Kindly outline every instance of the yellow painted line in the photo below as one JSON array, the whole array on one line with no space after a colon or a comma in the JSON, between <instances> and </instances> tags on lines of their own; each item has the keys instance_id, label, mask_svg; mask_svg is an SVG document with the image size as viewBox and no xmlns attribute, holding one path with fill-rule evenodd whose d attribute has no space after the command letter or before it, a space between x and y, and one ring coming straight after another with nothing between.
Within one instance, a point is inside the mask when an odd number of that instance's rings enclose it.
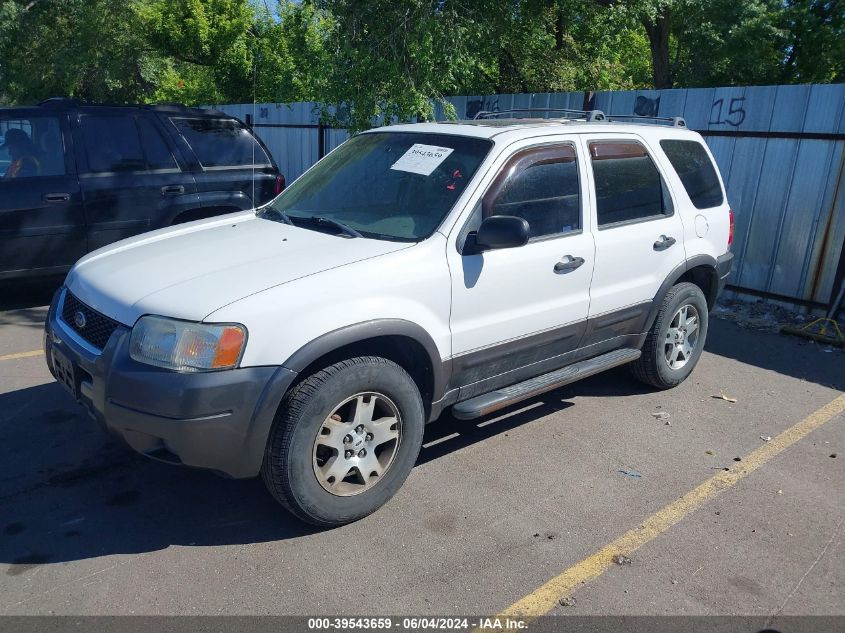
<instances>
[{"instance_id":1,"label":"yellow painted line","mask_svg":"<svg viewBox=\"0 0 845 633\"><path fill-rule=\"evenodd\" d=\"M812 432L845 411L845 393L752 452L729 471L722 471L646 519L639 528L632 529L596 552L563 572L504 610L498 618L519 618L527 620L546 614L556 606L559 600L569 595L577 588L599 576L614 564L613 559L618 553L627 556L669 529L700 507Z\"/></svg>"},{"instance_id":2,"label":"yellow painted line","mask_svg":"<svg viewBox=\"0 0 845 633\"><path fill-rule=\"evenodd\" d=\"M16 353L0 356L0 361L12 360L33 357L43 355L43 350L35 350L31 351Z\"/></svg>"}]
</instances>

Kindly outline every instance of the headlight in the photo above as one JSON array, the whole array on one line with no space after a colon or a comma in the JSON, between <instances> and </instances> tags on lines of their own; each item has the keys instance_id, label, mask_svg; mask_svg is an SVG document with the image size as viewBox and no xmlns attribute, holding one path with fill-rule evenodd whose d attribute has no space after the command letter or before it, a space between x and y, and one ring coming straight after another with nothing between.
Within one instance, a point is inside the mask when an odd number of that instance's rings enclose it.
<instances>
[{"instance_id":1,"label":"headlight","mask_svg":"<svg viewBox=\"0 0 845 633\"><path fill-rule=\"evenodd\" d=\"M180 371L203 371L232 368L237 365L241 357L246 338L246 330L244 326L235 324L207 324L176 320L157 316L145 316L138 320L132 330L130 342L130 357L139 362Z\"/></svg>"}]
</instances>

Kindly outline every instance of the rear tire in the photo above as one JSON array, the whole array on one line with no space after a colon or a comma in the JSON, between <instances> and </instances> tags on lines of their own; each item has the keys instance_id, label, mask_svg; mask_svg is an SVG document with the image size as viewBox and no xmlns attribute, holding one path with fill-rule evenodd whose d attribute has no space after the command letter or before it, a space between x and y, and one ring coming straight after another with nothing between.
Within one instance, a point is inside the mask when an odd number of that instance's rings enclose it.
<instances>
[{"instance_id":1,"label":"rear tire","mask_svg":"<svg viewBox=\"0 0 845 633\"><path fill-rule=\"evenodd\" d=\"M284 399L270 433L261 472L265 485L277 501L302 520L318 526L337 526L363 518L385 504L401 487L414 465L421 447L425 420L422 400L415 382L400 366L384 358L368 356L341 361L314 373L297 384Z\"/></svg>"},{"instance_id":2,"label":"rear tire","mask_svg":"<svg viewBox=\"0 0 845 633\"><path fill-rule=\"evenodd\" d=\"M640 381L660 389L672 388L684 381L696 365L702 353L708 329L708 308L706 300L700 288L693 283L683 282L672 287L663 299L652 327L642 348L641 358L629 365L632 374Z\"/></svg>"}]
</instances>

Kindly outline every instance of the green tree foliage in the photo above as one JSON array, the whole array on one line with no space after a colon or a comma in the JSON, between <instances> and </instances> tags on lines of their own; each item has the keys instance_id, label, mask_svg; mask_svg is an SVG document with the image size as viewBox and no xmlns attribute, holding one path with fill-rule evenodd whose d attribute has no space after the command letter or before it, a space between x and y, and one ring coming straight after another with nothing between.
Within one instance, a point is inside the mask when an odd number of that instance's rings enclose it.
<instances>
[{"instance_id":1,"label":"green tree foliage","mask_svg":"<svg viewBox=\"0 0 845 633\"><path fill-rule=\"evenodd\" d=\"M785 36L788 54L782 65L783 71L779 80L786 83L845 82L845 2L838 0L825 1L819 0L786 0L784 10L779 16L778 24Z\"/></svg>"},{"instance_id":2,"label":"green tree foliage","mask_svg":"<svg viewBox=\"0 0 845 633\"><path fill-rule=\"evenodd\" d=\"M89 100L122 102L142 99L154 89L157 75L162 62L161 58L149 51L135 10L136 3L124 0L30 0L26 2L0 0L0 94L13 101L36 101L50 96L67 95Z\"/></svg>"},{"instance_id":3,"label":"green tree foliage","mask_svg":"<svg viewBox=\"0 0 845 633\"><path fill-rule=\"evenodd\" d=\"M259 101L286 102L304 100L326 103L325 114L359 130L380 116L402 120L431 117L434 103L449 95L555 91L845 81L845 0L500 0L494 3L471 0L0 0L0 102L24 103L62 94L90 101L130 102L175 101L193 104Z\"/></svg>"}]
</instances>

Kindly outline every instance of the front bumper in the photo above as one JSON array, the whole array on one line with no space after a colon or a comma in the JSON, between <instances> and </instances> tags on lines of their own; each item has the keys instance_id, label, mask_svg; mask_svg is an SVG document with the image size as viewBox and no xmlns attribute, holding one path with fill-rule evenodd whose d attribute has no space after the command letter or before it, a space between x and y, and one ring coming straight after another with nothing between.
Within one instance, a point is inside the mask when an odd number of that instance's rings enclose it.
<instances>
[{"instance_id":1,"label":"front bumper","mask_svg":"<svg viewBox=\"0 0 845 633\"><path fill-rule=\"evenodd\" d=\"M55 377L62 373L60 380L91 416L120 437L133 449L154 459L214 470L236 478L255 476L259 473L270 428L281 399L297 374L283 367L252 367L212 372L182 373L154 367L134 361L129 355L130 328L121 325L114 331L101 352L87 344L61 320L59 307L66 291L63 287L57 294L52 303L45 326L45 352L48 366ZM60 358L57 368L54 353Z\"/></svg>"}]
</instances>

